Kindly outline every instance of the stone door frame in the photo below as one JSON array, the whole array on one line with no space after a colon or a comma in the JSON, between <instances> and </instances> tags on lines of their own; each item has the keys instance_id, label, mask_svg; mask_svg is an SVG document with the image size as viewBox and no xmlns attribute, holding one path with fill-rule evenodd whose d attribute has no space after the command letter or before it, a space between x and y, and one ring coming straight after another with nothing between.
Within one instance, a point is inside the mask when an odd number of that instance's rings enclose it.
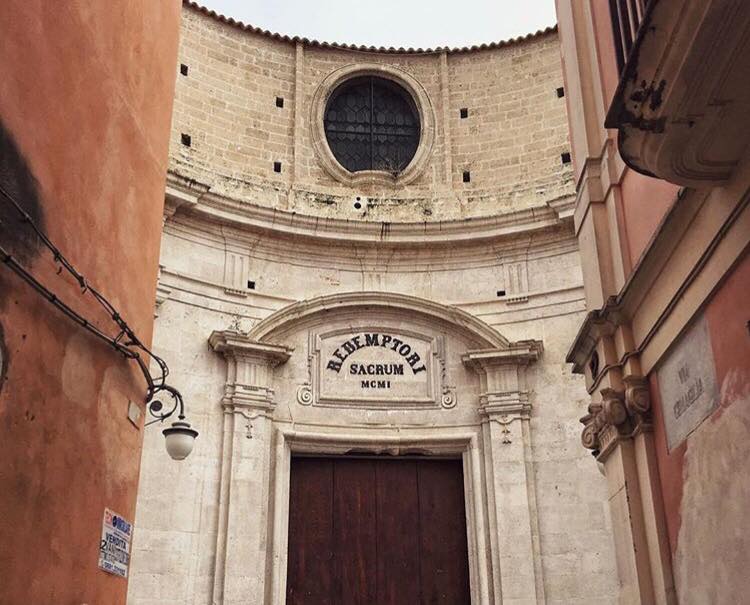
<instances>
[{"instance_id":1,"label":"stone door frame","mask_svg":"<svg viewBox=\"0 0 750 605\"><path fill-rule=\"evenodd\" d=\"M275 455L276 467L272 475L272 511L269 555L271 560L267 568L271 573L271 604L283 604L286 600L286 590L288 551L288 534L290 495L289 491L292 455L299 453L321 455L344 455L356 449L356 453L397 455L406 451L417 451L430 456L461 457L463 466L470 586L472 603L492 603L489 594L491 561L480 553L488 553L487 540L489 518L482 499L484 474L481 457L480 430L436 429L430 437L389 435L387 430L373 436L372 429L348 433L327 433L296 429L280 424L275 429Z\"/></svg>"}]
</instances>

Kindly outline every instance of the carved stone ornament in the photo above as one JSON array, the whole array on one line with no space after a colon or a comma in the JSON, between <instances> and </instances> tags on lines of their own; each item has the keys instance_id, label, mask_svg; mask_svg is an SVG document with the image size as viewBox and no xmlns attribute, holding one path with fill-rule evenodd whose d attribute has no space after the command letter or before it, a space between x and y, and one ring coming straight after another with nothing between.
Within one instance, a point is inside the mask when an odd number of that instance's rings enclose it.
<instances>
[{"instance_id":1,"label":"carved stone ornament","mask_svg":"<svg viewBox=\"0 0 750 605\"><path fill-rule=\"evenodd\" d=\"M311 385L307 384L302 384L297 389L296 396L297 402L301 405L308 406L313 403L313 395Z\"/></svg>"},{"instance_id":2,"label":"carved stone ornament","mask_svg":"<svg viewBox=\"0 0 750 605\"><path fill-rule=\"evenodd\" d=\"M625 388L623 392L610 388L604 388L600 390L602 401L590 403L588 413L579 420L584 426L581 437L582 445L598 457L609 452L619 439L630 437L648 426L650 407L650 398L647 381L644 377L628 376L623 379Z\"/></svg>"}]
</instances>

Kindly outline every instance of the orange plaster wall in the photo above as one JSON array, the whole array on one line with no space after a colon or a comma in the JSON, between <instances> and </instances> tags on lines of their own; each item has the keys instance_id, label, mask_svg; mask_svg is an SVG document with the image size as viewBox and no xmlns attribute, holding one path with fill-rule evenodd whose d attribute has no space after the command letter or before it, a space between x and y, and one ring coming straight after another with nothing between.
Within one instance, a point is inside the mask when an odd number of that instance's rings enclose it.
<instances>
[{"instance_id":1,"label":"orange plaster wall","mask_svg":"<svg viewBox=\"0 0 750 605\"><path fill-rule=\"evenodd\" d=\"M38 204L27 194L19 201L34 212L50 238L85 276L110 299L143 340L150 343L180 16L180 0L111 0L107 2L6 0L0 3L0 122L36 182ZM131 363L72 323L4 266L0 265L0 345L4 345L0 394L0 604L47 603L119 605L125 602L126 581L96 568L104 507L109 507L133 520L143 433L126 419L129 398L142 406L146 383ZM7 222L0 225L0 244L14 252L14 238L23 237L29 243L24 265L73 307L114 335L116 331L100 308L82 298L76 283L57 272L50 255L33 241L23 223ZM14 176L0 174L0 181L12 183Z\"/></svg>"},{"instance_id":2,"label":"orange plaster wall","mask_svg":"<svg viewBox=\"0 0 750 605\"><path fill-rule=\"evenodd\" d=\"M680 509L682 498L684 460L687 447L687 441L675 448L672 452L668 452L658 381L656 372L650 372L649 381L652 403L655 442L660 481L670 546L673 553L676 549L680 526Z\"/></svg>"}]
</instances>

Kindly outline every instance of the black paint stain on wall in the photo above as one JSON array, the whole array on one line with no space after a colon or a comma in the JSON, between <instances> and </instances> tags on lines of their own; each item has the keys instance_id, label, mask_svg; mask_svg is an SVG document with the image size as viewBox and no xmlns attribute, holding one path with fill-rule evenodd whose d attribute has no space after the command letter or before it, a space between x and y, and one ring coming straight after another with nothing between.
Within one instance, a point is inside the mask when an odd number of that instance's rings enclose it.
<instances>
[{"instance_id":1,"label":"black paint stain on wall","mask_svg":"<svg viewBox=\"0 0 750 605\"><path fill-rule=\"evenodd\" d=\"M0 118L0 184L14 199L44 232L43 212L38 183L31 170L29 164L20 150L13 136ZM8 199L0 192L0 246L27 268L33 259L39 254L42 243L28 224L22 220L22 216ZM12 294L9 277L10 269L0 262L0 307L4 305L8 297Z\"/></svg>"},{"instance_id":2,"label":"black paint stain on wall","mask_svg":"<svg viewBox=\"0 0 750 605\"><path fill-rule=\"evenodd\" d=\"M0 119L0 184L19 204L29 215L34 222L44 231L42 206L37 181L11 133ZM21 220L21 215L6 197L0 193L0 245L23 264L27 264L38 254L41 243L30 227Z\"/></svg>"}]
</instances>

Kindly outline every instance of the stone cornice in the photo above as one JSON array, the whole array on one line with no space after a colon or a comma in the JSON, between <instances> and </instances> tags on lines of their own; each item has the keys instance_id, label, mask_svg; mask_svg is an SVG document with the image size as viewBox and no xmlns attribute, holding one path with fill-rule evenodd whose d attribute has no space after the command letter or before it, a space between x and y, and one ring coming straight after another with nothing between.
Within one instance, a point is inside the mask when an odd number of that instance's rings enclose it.
<instances>
[{"instance_id":1,"label":"stone cornice","mask_svg":"<svg viewBox=\"0 0 750 605\"><path fill-rule=\"evenodd\" d=\"M583 373L584 366L587 360L591 355L598 341L603 337L613 335L616 329L626 321L623 311L623 303L620 297L610 297L602 308L593 310L587 314L571 347L566 357L566 362L573 364L573 373Z\"/></svg>"},{"instance_id":2,"label":"stone cornice","mask_svg":"<svg viewBox=\"0 0 750 605\"><path fill-rule=\"evenodd\" d=\"M462 362L468 367L485 369L490 367L504 365L526 365L531 362L537 360L543 351L543 345L541 341L533 340L528 340L509 343L507 348L503 349L490 349L469 351L462 355Z\"/></svg>"},{"instance_id":3,"label":"stone cornice","mask_svg":"<svg viewBox=\"0 0 750 605\"><path fill-rule=\"evenodd\" d=\"M209 344L213 350L224 355L227 361L227 373L222 403L226 411L240 414L242 409L253 409L263 411L271 411L274 407L274 391L272 387L272 372L273 368L287 361L293 349L287 346L256 342L243 333L231 330L215 331L209 336Z\"/></svg>"},{"instance_id":4,"label":"stone cornice","mask_svg":"<svg viewBox=\"0 0 750 605\"><path fill-rule=\"evenodd\" d=\"M243 358L250 358L265 361L268 366L274 367L287 361L291 355L293 349L286 346L258 342L250 338L246 334L233 330L213 331L209 338L209 344L214 351L221 353L226 357Z\"/></svg>"},{"instance_id":5,"label":"stone cornice","mask_svg":"<svg viewBox=\"0 0 750 605\"><path fill-rule=\"evenodd\" d=\"M527 340L508 344L508 348L467 351L461 358L465 366L472 369L479 375L481 388L479 400L479 412L487 420L500 423L508 440L503 443L510 443L509 431L506 426L515 419L529 420L531 410L526 383L526 366L539 358L543 350L542 341Z\"/></svg>"},{"instance_id":6,"label":"stone cornice","mask_svg":"<svg viewBox=\"0 0 750 605\"><path fill-rule=\"evenodd\" d=\"M583 373L584 366L600 338L612 335L619 326L635 320L645 300L654 301L655 287L672 262L675 249L686 236L695 218L709 202L707 191L681 190L676 201L660 224L647 248L617 296L610 297L602 308L589 311L566 357L566 362L574 364L574 373ZM725 234L732 229L744 229L742 221L748 222L746 210L750 204L750 193L739 194L733 207L726 205L720 212L714 209L716 232L703 232L700 247L701 251L690 270L683 269L684 281L672 289L660 292L661 302L658 306L658 313L654 313L648 322L644 322L634 344L634 349L626 353L627 357L641 353L649 344L686 292L699 276L720 244L725 241ZM746 245L746 239L736 241L737 255ZM698 236L691 239L697 245Z\"/></svg>"},{"instance_id":7,"label":"stone cornice","mask_svg":"<svg viewBox=\"0 0 750 605\"><path fill-rule=\"evenodd\" d=\"M261 206L210 191L207 185L183 177L170 171L167 181L165 208L168 217L177 212L198 216L207 221L256 232L273 234L279 237L304 238L342 243L366 242L411 245L428 243L449 245L462 242L491 241L561 227L572 228L572 216L575 199L572 195L550 200L545 205L489 216L446 221L400 222L360 221L312 216Z\"/></svg>"}]
</instances>

